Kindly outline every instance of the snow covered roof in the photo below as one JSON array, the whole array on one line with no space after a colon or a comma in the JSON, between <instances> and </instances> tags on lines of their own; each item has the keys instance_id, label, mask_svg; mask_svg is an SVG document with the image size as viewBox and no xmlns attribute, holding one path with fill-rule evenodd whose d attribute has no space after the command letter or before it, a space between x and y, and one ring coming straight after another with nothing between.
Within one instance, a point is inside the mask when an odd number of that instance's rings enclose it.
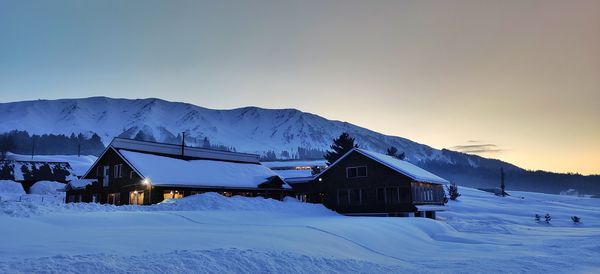
<instances>
[{"instance_id":1,"label":"snow covered roof","mask_svg":"<svg viewBox=\"0 0 600 274\"><path fill-rule=\"evenodd\" d=\"M321 174L325 172L335 165L347 156L354 152L359 153L396 171L401 173L416 181L433 183L444 184L448 184L448 181L432 173L406 161L401 160L391 156L362 149L358 148L354 148L345 154L327 168L321 172Z\"/></svg>"},{"instance_id":2,"label":"snow covered roof","mask_svg":"<svg viewBox=\"0 0 600 274\"><path fill-rule=\"evenodd\" d=\"M290 178L301 177L308 177L312 176L312 172L309 168L309 170L304 169L298 170L292 169L294 170L272 170L281 177L286 179Z\"/></svg>"},{"instance_id":3,"label":"snow covered roof","mask_svg":"<svg viewBox=\"0 0 600 274\"><path fill-rule=\"evenodd\" d=\"M62 181L67 181L77 179L69 163L67 162L55 162L33 161L3 160L0 163L0 179L7 180L23 181L28 180L35 181L39 180Z\"/></svg>"},{"instance_id":4,"label":"snow covered roof","mask_svg":"<svg viewBox=\"0 0 600 274\"><path fill-rule=\"evenodd\" d=\"M170 155L178 157L182 155L182 149L181 145L169 144L144 141L120 138L114 138L109 146L115 149L124 149L128 150L160 154L166 155ZM203 148L189 147L185 146L183 153L186 157L190 157L202 159L208 159L252 163L258 164L260 156L255 154L251 154L225 151Z\"/></svg>"},{"instance_id":5,"label":"snow covered roof","mask_svg":"<svg viewBox=\"0 0 600 274\"><path fill-rule=\"evenodd\" d=\"M122 149L118 151L142 176L149 179L152 185L161 186L174 186L221 187L244 188L258 188L261 184L270 182L279 176L268 168L258 163L247 163L220 161L203 159L193 160L186 160L146 153L143 153ZM283 188L292 188L284 183Z\"/></svg>"},{"instance_id":6,"label":"snow covered roof","mask_svg":"<svg viewBox=\"0 0 600 274\"><path fill-rule=\"evenodd\" d=\"M98 180L96 179L75 179L77 180L73 180L68 183L69 186L74 189L82 189L86 187L87 185L91 185L94 182Z\"/></svg>"},{"instance_id":7,"label":"snow covered roof","mask_svg":"<svg viewBox=\"0 0 600 274\"><path fill-rule=\"evenodd\" d=\"M416 207L418 211L443 211L448 210L448 207L443 205L417 205L414 207Z\"/></svg>"},{"instance_id":8,"label":"snow covered roof","mask_svg":"<svg viewBox=\"0 0 600 274\"><path fill-rule=\"evenodd\" d=\"M296 160L292 161L265 161L260 163L270 168L281 168L305 166L326 166L326 160Z\"/></svg>"},{"instance_id":9,"label":"snow covered roof","mask_svg":"<svg viewBox=\"0 0 600 274\"><path fill-rule=\"evenodd\" d=\"M434 174L415 165L410 163L391 156L362 149L356 148L354 150L370 158L395 170L411 178L416 181L444 184L448 184L448 181Z\"/></svg>"}]
</instances>

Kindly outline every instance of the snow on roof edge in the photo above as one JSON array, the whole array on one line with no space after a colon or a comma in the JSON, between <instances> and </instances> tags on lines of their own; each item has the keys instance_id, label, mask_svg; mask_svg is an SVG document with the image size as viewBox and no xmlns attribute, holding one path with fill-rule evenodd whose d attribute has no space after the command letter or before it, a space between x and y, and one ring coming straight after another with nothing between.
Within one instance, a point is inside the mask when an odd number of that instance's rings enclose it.
<instances>
[{"instance_id":1,"label":"snow on roof edge","mask_svg":"<svg viewBox=\"0 0 600 274\"><path fill-rule=\"evenodd\" d=\"M358 148L355 148L356 151L372 159L397 171L417 181L441 184L447 184L451 182L434 174L407 161L401 160L388 155L383 154ZM400 166L399 163L400 163L405 166Z\"/></svg>"}]
</instances>

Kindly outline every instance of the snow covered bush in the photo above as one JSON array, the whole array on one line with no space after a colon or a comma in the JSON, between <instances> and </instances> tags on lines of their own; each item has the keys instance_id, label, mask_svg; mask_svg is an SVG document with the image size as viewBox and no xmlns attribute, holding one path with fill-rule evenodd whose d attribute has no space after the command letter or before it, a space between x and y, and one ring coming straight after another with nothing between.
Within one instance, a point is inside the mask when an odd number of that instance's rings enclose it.
<instances>
[{"instance_id":1,"label":"snow covered bush","mask_svg":"<svg viewBox=\"0 0 600 274\"><path fill-rule=\"evenodd\" d=\"M451 185L446 185L446 189L449 197L451 200L455 200L462 195L458 192L458 188L456 184L454 183L449 184Z\"/></svg>"},{"instance_id":2,"label":"snow covered bush","mask_svg":"<svg viewBox=\"0 0 600 274\"><path fill-rule=\"evenodd\" d=\"M538 214L535 214L535 220L538 222L540 222L541 218L542 217Z\"/></svg>"},{"instance_id":3,"label":"snow covered bush","mask_svg":"<svg viewBox=\"0 0 600 274\"><path fill-rule=\"evenodd\" d=\"M575 224L579 224L581 220L580 218L576 216L572 216L571 218L572 220Z\"/></svg>"}]
</instances>

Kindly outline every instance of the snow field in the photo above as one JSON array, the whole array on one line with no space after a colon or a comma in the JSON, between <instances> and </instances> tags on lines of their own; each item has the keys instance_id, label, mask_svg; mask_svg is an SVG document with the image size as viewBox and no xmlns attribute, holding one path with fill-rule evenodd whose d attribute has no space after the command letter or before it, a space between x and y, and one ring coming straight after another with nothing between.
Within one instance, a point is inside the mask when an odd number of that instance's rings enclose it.
<instances>
[{"instance_id":1,"label":"snow field","mask_svg":"<svg viewBox=\"0 0 600 274\"><path fill-rule=\"evenodd\" d=\"M0 235L6 235L0 248L0 272L34 273L39 272L70 273L128 272L161 273L241 273L429 273L434 272L463 273L599 273L600 267L600 200L594 199L511 191L514 196L502 198L476 190L459 187L462 196L456 201L449 201L450 210L439 214L439 220L408 218L350 217L337 215L319 205L303 204L291 199L281 202L269 199L237 197L227 198L211 192L153 206L116 206L89 204L37 204L33 202L0 202ZM534 222L534 213L553 215L550 224ZM29 214L3 214L4 209L29 211ZM574 225L569 219L572 214L582 218L582 224Z\"/></svg>"}]
</instances>

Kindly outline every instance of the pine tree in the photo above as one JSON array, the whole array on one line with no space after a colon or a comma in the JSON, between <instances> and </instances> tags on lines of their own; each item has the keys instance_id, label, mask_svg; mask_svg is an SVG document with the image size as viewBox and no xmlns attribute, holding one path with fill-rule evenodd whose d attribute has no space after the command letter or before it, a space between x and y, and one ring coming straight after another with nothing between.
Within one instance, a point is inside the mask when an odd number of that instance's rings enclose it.
<instances>
[{"instance_id":1,"label":"pine tree","mask_svg":"<svg viewBox=\"0 0 600 274\"><path fill-rule=\"evenodd\" d=\"M458 200L456 199L462 195L458 192L458 188L456 184L454 183L449 184L451 185L446 185L446 189L448 193L449 198L452 200Z\"/></svg>"},{"instance_id":2,"label":"pine tree","mask_svg":"<svg viewBox=\"0 0 600 274\"><path fill-rule=\"evenodd\" d=\"M405 154L406 153L402 152L401 153L397 155L397 158L401 160L405 160Z\"/></svg>"},{"instance_id":3,"label":"pine tree","mask_svg":"<svg viewBox=\"0 0 600 274\"><path fill-rule=\"evenodd\" d=\"M349 136L349 134L344 132L337 138L333 140L333 144L329 147L333 150L325 152L324 158L327 160L327 165L330 165L336 161L342 156L354 148L358 148L358 144L355 144L355 139Z\"/></svg>"},{"instance_id":4,"label":"pine tree","mask_svg":"<svg viewBox=\"0 0 600 274\"><path fill-rule=\"evenodd\" d=\"M202 147L207 148L211 148L211 144L208 138L209 137L204 137Z\"/></svg>"},{"instance_id":5,"label":"pine tree","mask_svg":"<svg viewBox=\"0 0 600 274\"><path fill-rule=\"evenodd\" d=\"M405 154L404 152L398 153L398 149L396 147L392 146L391 147L387 149L386 154L390 156L394 157L398 159L403 160L405 159Z\"/></svg>"},{"instance_id":6,"label":"pine tree","mask_svg":"<svg viewBox=\"0 0 600 274\"><path fill-rule=\"evenodd\" d=\"M397 155L398 151L396 147L392 146L387 149L386 153L388 156L397 157Z\"/></svg>"}]
</instances>

